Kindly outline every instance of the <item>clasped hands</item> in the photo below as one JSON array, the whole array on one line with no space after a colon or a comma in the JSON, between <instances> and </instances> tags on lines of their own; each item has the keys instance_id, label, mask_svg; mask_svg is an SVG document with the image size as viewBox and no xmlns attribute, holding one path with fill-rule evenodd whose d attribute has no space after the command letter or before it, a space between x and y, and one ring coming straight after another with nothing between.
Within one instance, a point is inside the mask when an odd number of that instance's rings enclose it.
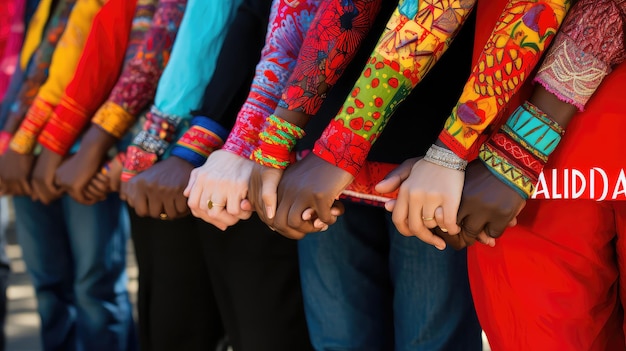
<instances>
[{"instance_id":1,"label":"clasped hands","mask_svg":"<svg viewBox=\"0 0 626 351\"><path fill-rule=\"evenodd\" d=\"M240 220L249 218L253 210L271 228L290 238L300 239L308 233L322 231L334 223L344 210L337 198L353 179L351 174L311 154L284 170L261 166L250 160L221 149L213 153L205 165L193 171L185 192L192 213L223 230ZM478 241L491 246L507 227L516 225L516 217L525 204L524 199L490 173L480 161L471 162L465 173L447 169L416 158L405 161L376 186L377 191L383 193L391 192L400 187L398 199L386 203L386 209L393 212L392 219L400 233L407 236L415 236L441 250L450 245L458 250Z\"/></svg>"}]
</instances>

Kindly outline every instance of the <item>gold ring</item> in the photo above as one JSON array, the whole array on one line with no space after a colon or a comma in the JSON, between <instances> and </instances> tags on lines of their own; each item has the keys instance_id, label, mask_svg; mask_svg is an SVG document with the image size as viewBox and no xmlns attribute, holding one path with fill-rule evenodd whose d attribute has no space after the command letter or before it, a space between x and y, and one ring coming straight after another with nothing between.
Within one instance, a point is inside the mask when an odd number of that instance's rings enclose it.
<instances>
[{"instance_id":1,"label":"gold ring","mask_svg":"<svg viewBox=\"0 0 626 351\"><path fill-rule=\"evenodd\" d=\"M161 213L159 216L160 219L162 220L166 220L168 219L168 215L165 213Z\"/></svg>"},{"instance_id":2,"label":"gold ring","mask_svg":"<svg viewBox=\"0 0 626 351\"><path fill-rule=\"evenodd\" d=\"M434 217L422 217L423 221L431 221L435 219Z\"/></svg>"},{"instance_id":3,"label":"gold ring","mask_svg":"<svg viewBox=\"0 0 626 351\"><path fill-rule=\"evenodd\" d=\"M225 205L223 204L213 203L212 200L209 200L207 204L207 206L209 210L215 207L224 207Z\"/></svg>"}]
</instances>

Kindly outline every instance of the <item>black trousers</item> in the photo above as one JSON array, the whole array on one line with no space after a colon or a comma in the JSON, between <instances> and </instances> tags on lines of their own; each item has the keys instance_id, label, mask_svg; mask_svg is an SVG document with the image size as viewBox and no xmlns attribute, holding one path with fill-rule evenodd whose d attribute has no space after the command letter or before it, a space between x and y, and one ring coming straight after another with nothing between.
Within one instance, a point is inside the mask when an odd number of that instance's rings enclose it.
<instances>
[{"instance_id":1,"label":"black trousers","mask_svg":"<svg viewBox=\"0 0 626 351\"><path fill-rule=\"evenodd\" d=\"M285 238L272 231L255 216L234 226L223 232L209 224L191 217L170 221L164 221L148 218L140 218L131 211L132 236L139 266L139 325L141 351L212 350L225 330L234 351L290 351L311 350L303 309L299 274L296 242Z\"/></svg>"}]
</instances>

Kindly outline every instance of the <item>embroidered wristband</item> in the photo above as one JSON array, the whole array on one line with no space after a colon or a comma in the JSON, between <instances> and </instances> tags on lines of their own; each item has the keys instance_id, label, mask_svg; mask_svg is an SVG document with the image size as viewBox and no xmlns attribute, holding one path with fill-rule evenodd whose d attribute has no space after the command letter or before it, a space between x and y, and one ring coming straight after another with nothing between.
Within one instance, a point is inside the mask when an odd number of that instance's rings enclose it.
<instances>
[{"instance_id":1,"label":"embroidered wristband","mask_svg":"<svg viewBox=\"0 0 626 351\"><path fill-rule=\"evenodd\" d=\"M133 178L136 175L144 171L150 167L157 162L158 158L157 154L146 152L136 145L132 145L128 147L125 161L123 162L124 166L121 177L121 182L126 182Z\"/></svg>"},{"instance_id":2,"label":"embroidered wristband","mask_svg":"<svg viewBox=\"0 0 626 351\"><path fill-rule=\"evenodd\" d=\"M92 119L92 123L93 123L99 126L104 130L118 139L121 139L127 131L133 125L135 118L121 106L111 101L107 101L100 107Z\"/></svg>"},{"instance_id":3,"label":"embroidered wristband","mask_svg":"<svg viewBox=\"0 0 626 351\"><path fill-rule=\"evenodd\" d=\"M21 154L31 154L33 151L37 142L37 138L52 113L53 109L52 105L40 98L36 98L27 113L23 121L10 143L10 147L12 150Z\"/></svg>"},{"instance_id":4,"label":"embroidered wristband","mask_svg":"<svg viewBox=\"0 0 626 351\"><path fill-rule=\"evenodd\" d=\"M270 115L266 120L266 126L263 132L259 133L259 145L251 155L251 159L262 165L279 169L285 169L295 157L292 153L293 148L298 140L302 138L305 134L303 129L274 115Z\"/></svg>"},{"instance_id":5,"label":"embroidered wristband","mask_svg":"<svg viewBox=\"0 0 626 351\"><path fill-rule=\"evenodd\" d=\"M564 132L560 126L535 106L527 101L515 111L506 122L479 150L479 157L492 173L515 190L525 199L529 198L533 193L540 174L550 155L559 143Z\"/></svg>"},{"instance_id":6,"label":"embroidered wristband","mask_svg":"<svg viewBox=\"0 0 626 351\"><path fill-rule=\"evenodd\" d=\"M465 171L468 162L458 156L452 151L442 147L435 145L431 145L424 158L424 160L447 168L460 171Z\"/></svg>"},{"instance_id":7,"label":"embroidered wristband","mask_svg":"<svg viewBox=\"0 0 626 351\"><path fill-rule=\"evenodd\" d=\"M228 131L219 124L207 117L201 116L195 116L191 122L192 125L178 141L171 151L171 155L179 157L191 163L196 167L200 167L214 150L219 148L223 145L223 141L228 135Z\"/></svg>"}]
</instances>

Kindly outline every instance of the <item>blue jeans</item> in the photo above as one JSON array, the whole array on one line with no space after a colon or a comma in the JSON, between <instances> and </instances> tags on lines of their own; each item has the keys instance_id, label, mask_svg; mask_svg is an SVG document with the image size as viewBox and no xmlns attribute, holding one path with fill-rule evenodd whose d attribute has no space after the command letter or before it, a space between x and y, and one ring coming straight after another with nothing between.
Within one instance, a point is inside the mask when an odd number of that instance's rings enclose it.
<instances>
[{"instance_id":1,"label":"blue jeans","mask_svg":"<svg viewBox=\"0 0 626 351\"><path fill-rule=\"evenodd\" d=\"M47 206L24 197L14 197L16 228L24 259L35 289L41 321L42 344L45 351L123 351L136 349L132 308L127 291L126 260L126 246L129 233L128 217L123 205L116 194L92 206L81 205L66 195Z\"/></svg>"},{"instance_id":2,"label":"blue jeans","mask_svg":"<svg viewBox=\"0 0 626 351\"><path fill-rule=\"evenodd\" d=\"M311 234L299 242L299 256L306 315L312 342L316 350L368 351L449 350L478 351L482 349L481 332L474 308L469 288L465 251L455 251L449 248L442 252L414 237L404 237L395 229L390 216L384 209L346 202L346 212L326 232Z\"/></svg>"}]
</instances>

